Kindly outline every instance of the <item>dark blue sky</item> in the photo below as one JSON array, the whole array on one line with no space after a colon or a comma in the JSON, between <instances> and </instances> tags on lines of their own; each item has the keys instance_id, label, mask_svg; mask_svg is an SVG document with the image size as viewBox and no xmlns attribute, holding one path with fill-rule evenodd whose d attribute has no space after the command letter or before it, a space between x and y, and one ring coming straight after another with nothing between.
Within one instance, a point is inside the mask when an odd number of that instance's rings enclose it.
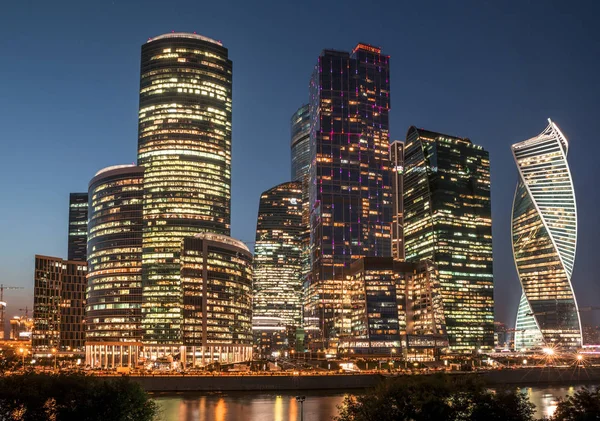
<instances>
[{"instance_id":1,"label":"dark blue sky","mask_svg":"<svg viewBox=\"0 0 600 421\"><path fill-rule=\"evenodd\" d=\"M598 214L600 197L596 186L600 127L600 49L599 2L497 1L402 2L398 1L216 1L4 0L0 9L0 181L0 283L27 286L27 290L7 292L10 316L21 306L31 303L34 253L66 257L68 192L86 190L88 181L100 167L136 161L140 46L149 37L172 31L193 31L223 41L234 64L233 131L233 236L246 241L253 241L259 195L263 191L289 178L289 116L307 99L308 78L322 48L351 49L360 41L379 46L391 57L391 139L403 139L410 125L470 138L491 152L496 319L513 324L520 291L510 250L510 211L517 176L509 145L540 133L551 116L571 142L569 158L575 184L579 217L579 240L573 280L580 305L600 304L597 241L600 229Z\"/></svg>"}]
</instances>

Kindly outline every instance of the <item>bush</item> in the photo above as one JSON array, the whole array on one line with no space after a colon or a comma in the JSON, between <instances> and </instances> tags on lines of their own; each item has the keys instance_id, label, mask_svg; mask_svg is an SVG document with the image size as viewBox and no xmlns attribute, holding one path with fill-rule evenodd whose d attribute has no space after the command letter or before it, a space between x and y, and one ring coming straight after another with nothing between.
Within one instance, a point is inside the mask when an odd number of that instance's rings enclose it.
<instances>
[{"instance_id":1,"label":"bush","mask_svg":"<svg viewBox=\"0 0 600 421\"><path fill-rule=\"evenodd\" d=\"M125 377L108 379L78 374L63 374L53 375L29 373L0 378L0 421L37 421L41 420L64 421L151 421L156 413L156 405L138 384Z\"/></svg>"},{"instance_id":2,"label":"bush","mask_svg":"<svg viewBox=\"0 0 600 421\"><path fill-rule=\"evenodd\" d=\"M600 420L600 387L596 387L595 390L584 387L576 392L573 396L568 397L565 399L560 399L553 417L550 419L553 421L596 421Z\"/></svg>"},{"instance_id":3,"label":"bush","mask_svg":"<svg viewBox=\"0 0 600 421\"><path fill-rule=\"evenodd\" d=\"M434 421L438 420L457 421L533 421L534 408L525 395L515 390L504 390L492 392L481 383L470 377L458 376L436 375L426 376L403 377L386 381L373 390L357 397L350 396L346 397L336 421Z\"/></svg>"}]
</instances>

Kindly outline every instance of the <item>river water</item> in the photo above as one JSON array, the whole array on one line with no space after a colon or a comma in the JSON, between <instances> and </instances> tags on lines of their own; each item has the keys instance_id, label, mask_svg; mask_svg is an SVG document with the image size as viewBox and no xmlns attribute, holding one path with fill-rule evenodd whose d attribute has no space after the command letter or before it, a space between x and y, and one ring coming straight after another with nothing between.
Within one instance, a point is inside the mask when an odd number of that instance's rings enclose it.
<instances>
[{"instance_id":1,"label":"river water","mask_svg":"<svg viewBox=\"0 0 600 421\"><path fill-rule=\"evenodd\" d=\"M284 392L278 393L250 392L229 392L209 394L203 393L160 394L154 395L154 399L159 404L159 421L300 421L300 404L296 402L295 394ZM306 398L304 405L304 421L329 421L338 413L337 406L342 403L345 393L337 391L302 391ZM521 388L536 406L537 418L551 416L556 408L556 399L572 394L576 390L577 386L569 387L541 387Z\"/></svg>"}]
</instances>

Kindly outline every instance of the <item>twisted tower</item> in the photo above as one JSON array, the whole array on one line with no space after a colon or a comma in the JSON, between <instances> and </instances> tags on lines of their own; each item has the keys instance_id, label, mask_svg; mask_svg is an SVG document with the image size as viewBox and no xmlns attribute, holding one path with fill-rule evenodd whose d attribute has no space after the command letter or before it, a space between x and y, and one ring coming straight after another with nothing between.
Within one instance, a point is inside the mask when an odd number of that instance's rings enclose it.
<instances>
[{"instance_id":1,"label":"twisted tower","mask_svg":"<svg viewBox=\"0 0 600 421\"><path fill-rule=\"evenodd\" d=\"M568 142L557 126L549 119L549 124L545 130L535 137L513 145L512 150L519 173L519 178L514 199L512 221L512 240L515 263L524 294L531 309L530 313L520 313L522 317L533 317L545 343L566 346L579 346L581 342L581 331L578 309L571 282L577 239L577 216L574 190L571 175L567 162Z\"/></svg>"}]
</instances>

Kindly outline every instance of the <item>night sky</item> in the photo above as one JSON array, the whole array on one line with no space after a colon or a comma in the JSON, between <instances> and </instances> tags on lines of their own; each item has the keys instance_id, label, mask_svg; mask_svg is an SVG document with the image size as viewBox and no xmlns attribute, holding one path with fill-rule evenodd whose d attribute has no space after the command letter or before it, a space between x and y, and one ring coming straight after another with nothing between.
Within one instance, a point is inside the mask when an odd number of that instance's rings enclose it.
<instances>
[{"instance_id":1,"label":"night sky","mask_svg":"<svg viewBox=\"0 0 600 421\"><path fill-rule=\"evenodd\" d=\"M27 290L6 292L9 317L18 313L17 309L32 303L34 257L36 253L66 258L68 192L86 191L89 179L102 167L136 161L140 47L150 37L173 31L194 32L222 41L233 61L233 237L253 242L259 193L290 178L289 120L293 112L308 99L308 80L319 53L326 48L351 50L359 41L379 46L391 57L391 139L403 139L410 125L468 138L491 152L496 319L513 325L520 292L510 244L510 213L517 176L509 145L539 134L551 116L570 141L569 161L576 190L579 224L578 250L573 281L580 306L600 305L598 251L600 194L596 184L600 152L600 24L600 2L496 1L401 2L397 1L171 1L139 0L53 1L3 0L0 14L0 283L25 286ZM593 314L582 314L583 322Z\"/></svg>"}]
</instances>

